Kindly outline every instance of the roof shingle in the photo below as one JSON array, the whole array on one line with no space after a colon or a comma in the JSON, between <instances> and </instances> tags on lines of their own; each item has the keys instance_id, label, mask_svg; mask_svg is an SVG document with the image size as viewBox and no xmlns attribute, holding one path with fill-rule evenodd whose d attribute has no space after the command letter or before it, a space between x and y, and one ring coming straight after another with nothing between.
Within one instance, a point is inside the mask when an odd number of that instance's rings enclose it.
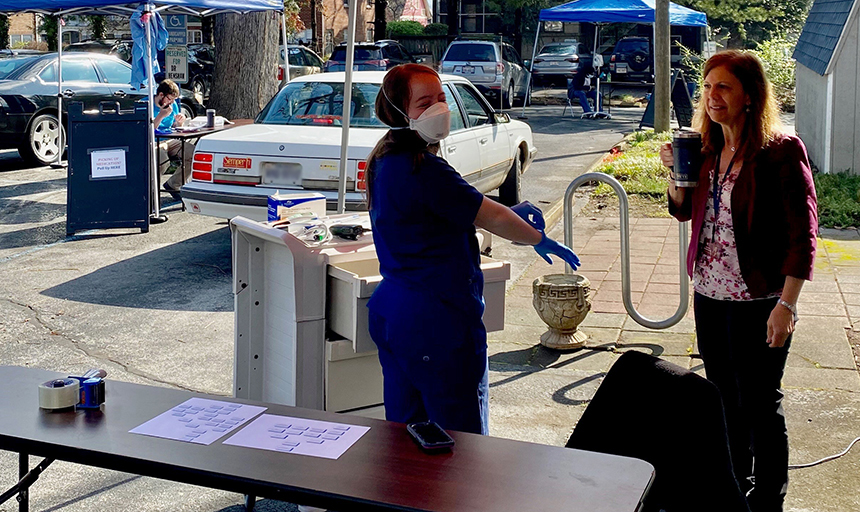
<instances>
[{"instance_id":1,"label":"roof shingle","mask_svg":"<svg viewBox=\"0 0 860 512\"><path fill-rule=\"evenodd\" d=\"M855 0L814 0L814 1L792 57L798 62L819 74L823 76L839 40Z\"/></svg>"}]
</instances>

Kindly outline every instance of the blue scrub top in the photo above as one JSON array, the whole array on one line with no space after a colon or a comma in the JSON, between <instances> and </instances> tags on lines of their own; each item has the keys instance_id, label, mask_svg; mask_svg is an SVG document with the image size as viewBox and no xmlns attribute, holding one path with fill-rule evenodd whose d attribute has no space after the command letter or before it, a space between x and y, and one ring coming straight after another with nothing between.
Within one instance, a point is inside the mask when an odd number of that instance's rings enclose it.
<instances>
[{"instance_id":1,"label":"blue scrub top","mask_svg":"<svg viewBox=\"0 0 860 512\"><path fill-rule=\"evenodd\" d=\"M172 108L172 112L163 119L156 129L162 131L169 131L173 126L175 120L175 116L180 113L180 108L176 101L171 102ZM155 113L157 117L158 111L156 108Z\"/></svg>"},{"instance_id":2,"label":"blue scrub top","mask_svg":"<svg viewBox=\"0 0 860 512\"><path fill-rule=\"evenodd\" d=\"M397 288L429 293L461 311L470 317L480 319L483 309L480 254L475 232L474 222L484 197L479 191L465 181L443 158L425 152L422 164L414 169L412 153L390 153L374 162L370 217L383 283L377 288L367 306L384 318L393 311L402 311L404 294L398 292Z\"/></svg>"}]
</instances>

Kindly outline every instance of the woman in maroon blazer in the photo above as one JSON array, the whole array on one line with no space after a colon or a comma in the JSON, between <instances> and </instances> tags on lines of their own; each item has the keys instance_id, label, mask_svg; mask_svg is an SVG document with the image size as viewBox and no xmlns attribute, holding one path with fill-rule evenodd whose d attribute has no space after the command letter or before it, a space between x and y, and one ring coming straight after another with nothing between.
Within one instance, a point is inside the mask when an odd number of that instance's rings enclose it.
<instances>
[{"instance_id":1,"label":"woman in maroon blazer","mask_svg":"<svg viewBox=\"0 0 860 512\"><path fill-rule=\"evenodd\" d=\"M711 57L705 65L703 90L693 125L702 135L704 161L696 188L681 188L669 183L669 212L680 221L692 220L692 236L687 259L688 272L694 282L694 307L698 345L708 378L718 386L724 403L734 470L753 512L781 511L787 487L788 441L782 403L781 381L797 316L796 304L804 281L812 278L816 249L817 201L806 150L800 139L781 133L777 107L760 61L753 54L727 50ZM665 166L673 166L672 148L669 143L661 149L661 158Z\"/></svg>"}]
</instances>

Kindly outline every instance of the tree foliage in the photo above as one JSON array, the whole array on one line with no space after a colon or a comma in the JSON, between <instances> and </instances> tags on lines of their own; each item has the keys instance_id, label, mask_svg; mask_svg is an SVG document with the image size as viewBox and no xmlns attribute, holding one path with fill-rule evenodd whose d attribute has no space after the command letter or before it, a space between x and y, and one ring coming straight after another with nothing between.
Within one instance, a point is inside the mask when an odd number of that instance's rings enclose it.
<instances>
[{"instance_id":1,"label":"tree foliage","mask_svg":"<svg viewBox=\"0 0 860 512\"><path fill-rule=\"evenodd\" d=\"M797 42L797 36L778 36L759 44L756 49L752 50L762 61L766 75L771 83L777 103L783 111L794 111L796 101L795 96L796 89L795 70L795 61L791 57Z\"/></svg>"},{"instance_id":2,"label":"tree foliage","mask_svg":"<svg viewBox=\"0 0 860 512\"><path fill-rule=\"evenodd\" d=\"M424 27L423 34L429 36L437 36L446 35L448 31L448 27L446 24L438 23L431 23Z\"/></svg>"},{"instance_id":3,"label":"tree foliage","mask_svg":"<svg viewBox=\"0 0 860 512\"><path fill-rule=\"evenodd\" d=\"M9 43L9 23L7 15L0 15L0 49L7 48Z\"/></svg>"},{"instance_id":4,"label":"tree foliage","mask_svg":"<svg viewBox=\"0 0 860 512\"><path fill-rule=\"evenodd\" d=\"M718 36L728 37L730 46L739 47L753 47L759 41L767 40L781 33L800 33L812 0L675 0L679 4L707 14L710 25Z\"/></svg>"},{"instance_id":5,"label":"tree foliage","mask_svg":"<svg viewBox=\"0 0 860 512\"><path fill-rule=\"evenodd\" d=\"M104 16L98 15L90 15L85 17L87 23L92 35L92 39L101 40L105 38L107 26Z\"/></svg>"},{"instance_id":6,"label":"tree foliage","mask_svg":"<svg viewBox=\"0 0 860 512\"><path fill-rule=\"evenodd\" d=\"M44 15L38 29L45 34L46 43L47 43L49 51L57 51L58 22L58 18L55 16Z\"/></svg>"}]
</instances>

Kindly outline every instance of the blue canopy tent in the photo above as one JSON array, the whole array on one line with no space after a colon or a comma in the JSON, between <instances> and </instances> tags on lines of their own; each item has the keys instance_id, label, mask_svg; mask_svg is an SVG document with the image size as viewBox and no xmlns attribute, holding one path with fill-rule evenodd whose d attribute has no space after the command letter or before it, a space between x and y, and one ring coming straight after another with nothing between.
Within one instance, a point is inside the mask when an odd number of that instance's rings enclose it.
<instances>
[{"instance_id":1,"label":"blue canopy tent","mask_svg":"<svg viewBox=\"0 0 860 512\"><path fill-rule=\"evenodd\" d=\"M595 30L594 53L597 53L598 26L602 23L648 23L653 24L655 20L655 0L575 0L574 1L540 11L538 28L536 32L532 59L530 68L533 68L541 27L545 21L570 22L589 22L595 24ZM708 27L706 14L669 2L669 19L670 25Z\"/></svg>"},{"instance_id":2,"label":"blue canopy tent","mask_svg":"<svg viewBox=\"0 0 860 512\"><path fill-rule=\"evenodd\" d=\"M59 164L65 145L63 140L62 119L62 16L75 15L116 15L130 17L141 4L145 12L158 12L202 16L225 13L243 13L265 11L276 11L281 13L282 21L285 21L283 0L160 0L129 2L118 0L25 0L0 0L0 14L33 13L58 16L61 21L58 25L58 101L57 105L58 117L58 147L57 164ZM156 150L154 130L153 96L155 87L147 87L149 100L148 105L150 123L149 138L150 155L151 193L153 198L158 198L159 178L156 162ZM167 219L159 213L159 200L152 200L152 222L162 222ZM151 56L152 41L151 23L146 23L146 50L143 55ZM146 58L148 84L154 83L152 59ZM282 34L286 45L286 24L282 22ZM289 76L289 68L285 76Z\"/></svg>"}]
</instances>

